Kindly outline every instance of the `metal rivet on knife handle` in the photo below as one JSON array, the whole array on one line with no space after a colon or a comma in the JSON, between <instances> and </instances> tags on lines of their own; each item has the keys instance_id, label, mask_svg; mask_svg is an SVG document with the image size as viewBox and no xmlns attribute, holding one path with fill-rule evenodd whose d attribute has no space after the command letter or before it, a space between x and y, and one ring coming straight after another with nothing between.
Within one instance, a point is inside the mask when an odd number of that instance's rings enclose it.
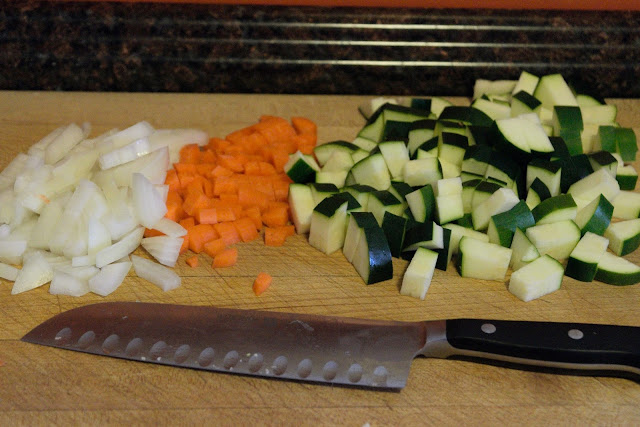
<instances>
[{"instance_id":1,"label":"metal rivet on knife handle","mask_svg":"<svg viewBox=\"0 0 640 427\"><path fill-rule=\"evenodd\" d=\"M312 369L312 361L309 359L305 359L300 362L299 363L297 367L297 374L299 377L304 378L308 377L311 373Z\"/></svg>"},{"instance_id":2,"label":"metal rivet on knife handle","mask_svg":"<svg viewBox=\"0 0 640 427\"><path fill-rule=\"evenodd\" d=\"M56 334L55 339L55 340L61 344L65 344L66 343L70 340L72 332L70 328L69 327L65 327Z\"/></svg>"},{"instance_id":3,"label":"metal rivet on knife handle","mask_svg":"<svg viewBox=\"0 0 640 427\"><path fill-rule=\"evenodd\" d=\"M362 378L363 373L363 369L361 365L355 363L350 366L350 367L347 373L348 378L350 382L355 383L359 382Z\"/></svg>"},{"instance_id":4,"label":"metal rivet on knife handle","mask_svg":"<svg viewBox=\"0 0 640 427\"><path fill-rule=\"evenodd\" d=\"M226 355L223 361L223 365L225 369L232 369L239 362L240 356L239 358L239 354L237 351L233 350L234 351L229 351Z\"/></svg>"},{"instance_id":5,"label":"metal rivet on knife handle","mask_svg":"<svg viewBox=\"0 0 640 427\"><path fill-rule=\"evenodd\" d=\"M323 368L323 374L322 372L323 377L326 381L330 381L334 379L336 377L338 370L338 364L334 361L328 361Z\"/></svg>"},{"instance_id":6,"label":"metal rivet on knife handle","mask_svg":"<svg viewBox=\"0 0 640 427\"><path fill-rule=\"evenodd\" d=\"M158 360L162 358L167 348L167 344L163 341L159 341L154 344L150 350L150 355L153 359Z\"/></svg>"},{"instance_id":7,"label":"metal rivet on knife handle","mask_svg":"<svg viewBox=\"0 0 640 427\"><path fill-rule=\"evenodd\" d=\"M129 357L134 357L138 356L142 348L142 343L143 345L142 339L137 337L130 341L125 350L125 354Z\"/></svg>"},{"instance_id":8,"label":"metal rivet on knife handle","mask_svg":"<svg viewBox=\"0 0 640 427\"><path fill-rule=\"evenodd\" d=\"M119 336L116 334L112 334L103 341L102 348L103 352L107 354L114 352L117 348L119 344L120 340Z\"/></svg>"},{"instance_id":9,"label":"metal rivet on knife handle","mask_svg":"<svg viewBox=\"0 0 640 427\"><path fill-rule=\"evenodd\" d=\"M387 380L388 372L386 368L382 366L379 366L374 369L373 376L373 384L377 386L383 386L386 384Z\"/></svg>"},{"instance_id":10,"label":"metal rivet on knife handle","mask_svg":"<svg viewBox=\"0 0 640 427\"><path fill-rule=\"evenodd\" d=\"M179 364L181 364L185 362L188 358L191 351L191 347L187 344L183 344L175 351L174 356L174 361Z\"/></svg>"},{"instance_id":11,"label":"metal rivet on knife handle","mask_svg":"<svg viewBox=\"0 0 640 427\"><path fill-rule=\"evenodd\" d=\"M286 371L288 363L288 359L284 356L278 356L274 361L272 367L273 374L278 375L282 375Z\"/></svg>"},{"instance_id":12,"label":"metal rivet on knife handle","mask_svg":"<svg viewBox=\"0 0 640 427\"><path fill-rule=\"evenodd\" d=\"M260 370L263 365L264 361L264 357L259 353L254 353L250 358L248 362L248 367L251 372L256 372Z\"/></svg>"},{"instance_id":13,"label":"metal rivet on knife handle","mask_svg":"<svg viewBox=\"0 0 640 427\"><path fill-rule=\"evenodd\" d=\"M202 367L206 367L212 364L214 359L215 353L214 349L210 347L207 347L201 352L198 358L198 364Z\"/></svg>"},{"instance_id":14,"label":"metal rivet on knife handle","mask_svg":"<svg viewBox=\"0 0 640 427\"><path fill-rule=\"evenodd\" d=\"M91 345L95 340L95 333L91 330L86 332L78 339L77 346L82 349L85 349Z\"/></svg>"}]
</instances>

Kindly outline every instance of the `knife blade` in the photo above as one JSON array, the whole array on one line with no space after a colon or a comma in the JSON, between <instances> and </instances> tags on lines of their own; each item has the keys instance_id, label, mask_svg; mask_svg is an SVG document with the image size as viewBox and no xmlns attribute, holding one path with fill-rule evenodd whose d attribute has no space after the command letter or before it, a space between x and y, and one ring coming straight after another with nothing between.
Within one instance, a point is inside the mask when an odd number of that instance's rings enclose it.
<instances>
[{"instance_id":1,"label":"knife blade","mask_svg":"<svg viewBox=\"0 0 640 427\"><path fill-rule=\"evenodd\" d=\"M272 378L385 389L400 389L405 387L413 359L419 356L470 360L510 367L538 369L561 373L616 376L640 380L640 327L612 325L469 319L457 319L415 322L388 321L266 311L139 302L109 302L87 305L58 314L33 329L21 339L26 342L100 355L164 365Z\"/></svg>"}]
</instances>

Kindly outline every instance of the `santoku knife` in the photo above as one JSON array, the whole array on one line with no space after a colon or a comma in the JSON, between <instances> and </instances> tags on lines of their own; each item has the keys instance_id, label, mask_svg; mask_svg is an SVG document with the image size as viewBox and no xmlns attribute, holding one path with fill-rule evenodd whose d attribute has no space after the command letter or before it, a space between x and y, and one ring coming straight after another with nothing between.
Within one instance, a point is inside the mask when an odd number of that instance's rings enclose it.
<instances>
[{"instance_id":1,"label":"santoku knife","mask_svg":"<svg viewBox=\"0 0 640 427\"><path fill-rule=\"evenodd\" d=\"M412 361L417 356L470 359L487 363L571 373L628 377L635 380L640 379L640 327L588 324L466 319L413 322L384 321L276 312L136 302L115 302L88 305L59 314L38 326L21 339L28 342L82 352L166 365L265 377L377 388L398 389L405 387Z\"/></svg>"}]
</instances>

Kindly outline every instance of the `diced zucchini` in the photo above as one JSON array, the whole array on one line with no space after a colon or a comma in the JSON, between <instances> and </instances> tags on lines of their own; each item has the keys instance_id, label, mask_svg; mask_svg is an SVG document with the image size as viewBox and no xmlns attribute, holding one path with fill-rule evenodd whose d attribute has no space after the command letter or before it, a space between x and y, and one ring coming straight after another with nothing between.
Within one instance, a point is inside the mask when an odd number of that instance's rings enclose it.
<instances>
[{"instance_id":1,"label":"diced zucchini","mask_svg":"<svg viewBox=\"0 0 640 427\"><path fill-rule=\"evenodd\" d=\"M424 247L430 249L441 249L444 247L443 238L443 228L434 221L429 221L424 223L416 223L406 231L403 252L411 252L416 250L420 247Z\"/></svg>"},{"instance_id":2,"label":"diced zucchini","mask_svg":"<svg viewBox=\"0 0 640 427\"><path fill-rule=\"evenodd\" d=\"M530 73L526 71L522 71L516 84L512 92L514 94L523 91L532 95L533 95L540 79L539 77Z\"/></svg>"},{"instance_id":3,"label":"diced zucchini","mask_svg":"<svg viewBox=\"0 0 640 427\"><path fill-rule=\"evenodd\" d=\"M437 158L425 158L423 159L411 160L405 164L403 172L403 181L413 187L417 187L422 186L436 182L438 180L443 178L440 163Z\"/></svg>"},{"instance_id":4,"label":"diced zucchini","mask_svg":"<svg viewBox=\"0 0 640 427\"><path fill-rule=\"evenodd\" d=\"M539 252L533 243L528 238L523 230L517 228L515 231L510 248L512 249L512 257L510 262L510 266L514 272L535 260L540 256Z\"/></svg>"},{"instance_id":5,"label":"diced zucchini","mask_svg":"<svg viewBox=\"0 0 640 427\"><path fill-rule=\"evenodd\" d=\"M407 147L411 158L415 158L415 154L418 148L435 136L435 132L436 120L427 119L416 121L411 123L411 129L409 130Z\"/></svg>"},{"instance_id":6,"label":"diced zucchini","mask_svg":"<svg viewBox=\"0 0 640 427\"><path fill-rule=\"evenodd\" d=\"M597 98L591 95L587 94L576 94L576 102L577 100L579 106L582 107L602 105L605 104L604 100L597 99Z\"/></svg>"},{"instance_id":7,"label":"diced zucchini","mask_svg":"<svg viewBox=\"0 0 640 427\"><path fill-rule=\"evenodd\" d=\"M443 227L442 229L443 233L443 248L435 249L432 250L438 254L438 258L436 264L436 269L446 271L451 261L453 254L451 244L452 234L451 230Z\"/></svg>"},{"instance_id":8,"label":"diced zucchini","mask_svg":"<svg viewBox=\"0 0 640 427\"><path fill-rule=\"evenodd\" d=\"M444 132L439 135L439 146L438 157L443 160L456 165L460 167L464 158L466 150L469 145L468 138L464 135L448 132Z\"/></svg>"},{"instance_id":9,"label":"diced zucchini","mask_svg":"<svg viewBox=\"0 0 640 427\"><path fill-rule=\"evenodd\" d=\"M517 229L525 230L529 227L535 224L534 216L525 202L521 200L509 210L492 216L490 220L487 232L489 242L506 247L511 247L514 234Z\"/></svg>"},{"instance_id":10,"label":"diced zucchini","mask_svg":"<svg viewBox=\"0 0 640 427\"><path fill-rule=\"evenodd\" d=\"M471 200L471 211L470 209L469 214L490 197L497 191L504 187L503 185L489 181L485 180L476 184L472 191ZM471 184L467 186L463 186L463 208L465 204L465 197L469 197L468 196L465 191L468 187L472 187Z\"/></svg>"},{"instance_id":11,"label":"diced zucchini","mask_svg":"<svg viewBox=\"0 0 640 427\"><path fill-rule=\"evenodd\" d=\"M552 110L554 105L571 106L578 106L575 96L561 74L550 74L541 77L533 94L537 98L542 102L542 106L547 109Z\"/></svg>"},{"instance_id":12,"label":"diced zucchini","mask_svg":"<svg viewBox=\"0 0 640 427\"><path fill-rule=\"evenodd\" d=\"M489 126L493 123L493 119L483 112L471 106L449 106L444 108L438 118L441 121L448 120L456 122L461 122L467 125Z\"/></svg>"},{"instance_id":13,"label":"diced zucchini","mask_svg":"<svg viewBox=\"0 0 640 427\"><path fill-rule=\"evenodd\" d=\"M510 95L517 83L515 80L496 80L476 79L474 84L473 95L473 99L475 100L487 95Z\"/></svg>"},{"instance_id":14,"label":"diced zucchini","mask_svg":"<svg viewBox=\"0 0 640 427\"><path fill-rule=\"evenodd\" d=\"M640 267L624 258L620 257L609 252L605 252L600 260L598 264L598 269L596 273L595 279L604 283L621 286L635 284L640 282Z\"/></svg>"},{"instance_id":15,"label":"diced zucchini","mask_svg":"<svg viewBox=\"0 0 640 427\"><path fill-rule=\"evenodd\" d=\"M593 233L587 232L580 240L570 255L567 264L565 272L567 276L583 282L590 282L594 280L600 260L606 251L609 243L608 239Z\"/></svg>"},{"instance_id":16,"label":"diced zucchini","mask_svg":"<svg viewBox=\"0 0 640 427\"><path fill-rule=\"evenodd\" d=\"M621 190L631 191L635 189L638 179L638 173L635 168L631 165L627 165L623 166L617 166L616 173L615 177L619 184Z\"/></svg>"},{"instance_id":17,"label":"diced zucchini","mask_svg":"<svg viewBox=\"0 0 640 427\"><path fill-rule=\"evenodd\" d=\"M401 294L417 298L424 300L426 294L430 285L435 269L438 254L426 248L418 248L410 262L404 274L400 291Z\"/></svg>"},{"instance_id":18,"label":"diced zucchini","mask_svg":"<svg viewBox=\"0 0 640 427\"><path fill-rule=\"evenodd\" d=\"M512 117L516 117L531 113L538 114L542 105L540 101L532 95L523 90L514 94L512 98L510 116Z\"/></svg>"},{"instance_id":19,"label":"diced zucchini","mask_svg":"<svg viewBox=\"0 0 640 427\"><path fill-rule=\"evenodd\" d=\"M356 199L365 212L368 208L368 203L371 192L377 191L372 187L367 185L357 184L343 187L343 191L349 192Z\"/></svg>"},{"instance_id":20,"label":"diced zucchini","mask_svg":"<svg viewBox=\"0 0 640 427\"><path fill-rule=\"evenodd\" d=\"M618 162L616 158L610 153L606 151L597 151L599 152L590 153L588 156L589 160L594 171L601 169L605 169L611 176L615 178L617 173L618 167Z\"/></svg>"},{"instance_id":21,"label":"diced zucchini","mask_svg":"<svg viewBox=\"0 0 640 427\"><path fill-rule=\"evenodd\" d=\"M417 149L411 159L421 159L433 157L438 157L438 145L439 137L434 137L421 144Z\"/></svg>"},{"instance_id":22,"label":"diced zucchini","mask_svg":"<svg viewBox=\"0 0 640 427\"><path fill-rule=\"evenodd\" d=\"M349 215L348 224L342 251L348 261L353 263L353 258L360 240L364 234L363 229L369 227L377 227L378 225L373 215L369 212L354 212Z\"/></svg>"},{"instance_id":23,"label":"diced zucchini","mask_svg":"<svg viewBox=\"0 0 640 427\"><path fill-rule=\"evenodd\" d=\"M314 207L318 205L321 201L339 192L338 188L335 184L331 183L311 183L307 185L311 188L311 190L314 203Z\"/></svg>"},{"instance_id":24,"label":"diced zucchini","mask_svg":"<svg viewBox=\"0 0 640 427\"><path fill-rule=\"evenodd\" d=\"M613 217L626 220L633 219L640 217L640 194L632 191L620 191L611 201L612 205L614 206Z\"/></svg>"},{"instance_id":25,"label":"diced zucchini","mask_svg":"<svg viewBox=\"0 0 640 427\"><path fill-rule=\"evenodd\" d=\"M489 100L482 98L478 98L473 101L471 105L475 108L483 112L492 119L495 120L510 117L511 109L508 103L493 102Z\"/></svg>"},{"instance_id":26,"label":"diced zucchini","mask_svg":"<svg viewBox=\"0 0 640 427\"><path fill-rule=\"evenodd\" d=\"M402 202L398 199L388 190L382 190L378 191L375 191L371 193L368 201L367 210L373 214L380 226L382 223L385 212L389 212L393 214L401 216L403 213L405 208Z\"/></svg>"},{"instance_id":27,"label":"diced zucchini","mask_svg":"<svg viewBox=\"0 0 640 427\"><path fill-rule=\"evenodd\" d=\"M351 172L352 173L356 183L361 184L368 185L378 190L385 190L390 186L391 179L387 165L382 154L378 153L377 154L373 154L361 160L352 167Z\"/></svg>"},{"instance_id":28,"label":"diced zucchini","mask_svg":"<svg viewBox=\"0 0 640 427\"><path fill-rule=\"evenodd\" d=\"M604 169L600 169L583 178L571 185L567 192L568 194L572 195L577 204L580 200L588 203L602 194L609 200L614 200L620 191L619 183Z\"/></svg>"},{"instance_id":29,"label":"diced zucchini","mask_svg":"<svg viewBox=\"0 0 640 427\"><path fill-rule=\"evenodd\" d=\"M358 149L359 147L349 142L340 140L330 142L318 145L314 149L314 154L317 161L320 166L324 166L324 165L332 154L333 154L337 151L344 152L350 155L352 153Z\"/></svg>"},{"instance_id":30,"label":"diced zucchini","mask_svg":"<svg viewBox=\"0 0 640 427\"><path fill-rule=\"evenodd\" d=\"M475 230L483 230L487 229L490 220L492 216L509 210L515 206L520 200L513 190L506 188L500 188L487 199L478 205L473 209L471 214L472 216L473 226Z\"/></svg>"},{"instance_id":31,"label":"diced zucchini","mask_svg":"<svg viewBox=\"0 0 640 427\"><path fill-rule=\"evenodd\" d=\"M532 200L536 200L536 204L529 204L530 208L532 209L543 201L544 201L552 197L551 193L547 186L538 178L536 177L529 187L527 195L527 200L528 204L530 200L529 199L531 196ZM535 196L535 199L532 198Z\"/></svg>"},{"instance_id":32,"label":"diced zucchini","mask_svg":"<svg viewBox=\"0 0 640 427\"><path fill-rule=\"evenodd\" d=\"M580 105L583 122L586 124L605 125L616 123L617 112L617 108L615 105L602 104L598 105Z\"/></svg>"},{"instance_id":33,"label":"diced zucchini","mask_svg":"<svg viewBox=\"0 0 640 427\"><path fill-rule=\"evenodd\" d=\"M599 235L603 235L610 223L614 210L613 206L602 194L577 212L575 221L577 226L580 228L582 234L589 232Z\"/></svg>"},{"instance_id":34,"label":"diced zucchini","mask_svg":"<svg viewBox=\"0 0 640 427\"><path fill-rule=\"evenodd\" d=\"M388 168L392 179L396 179L401 178L405 163L409 161L409 155L407 147L403 141L386 141L379 144L378 146Z\"/></svg>"},{"instance_id":35,"label":"diced zucchini","mask_svg":"<svg viewBox=\"0 0 640 427\"><path fill-rule=\"evenodd\" d=\"M571 253L581 238L581 234L580 230L573 220L566 220L545 224L541 224L530 227L525 232L530 241L534 244L541 256L547 254L560 261L568 258Z\"/></svg>"},{"instance_id":36,"label":"diced zucchini","mask_svg":"<svg viewBox=\"0 0 640 427\"><path fill-rule=\"evenodd\" d=\"M454 255L458 253L460 239L464 236L467 236L475 239L480 241L489 242L489 238L487 234L474 230L468 227L464 227L458 224L449 223L444 225L443 224L443 229L447 229L451 231L450 252Z\"/></svg>"},{"instance_id":37,"label":"diced zucchini","mask_svg":"<svg viewBox=\"0 0 640 427\"><path fill-rule=\"evenodd\" d=\"M352 263L359 274L366 284L372 284L393 278L393 269L392 258L388 244L382 229L376 223L376 226L362 228L363 233L358 243L354 254Z\"/></svg>"},{"instance_id":38,"label":"diced zucchini","mask_svg":"<svg viewBox=\"0 0 640 427\"><path fill-rule=\"evenodd\" d=\"M406 195L406 199L409 208L415 220L422 223L433 220L435 213L436 204L435 200L435 196L432 185L428 184Z\"/></svg>"},{"instance_id":39,"label":"diced zucchini","mask_svg":"<svg viewBox=\"0 0 640 427\"><path fill-rule=\"evenodd\" d=\"M323 200L314 208L311 219L309 238L309 243L317 249L327 254L330 254L342 248L344 243L347 226L347 212L349 201L347 197L349 193L339 193L327 198Z\"/></svg>"},{"instance_id":40,"label":"diced zucchini","mask_svg":"<svg viewBox=\"0 0 640 427\"><path fill-rule=\"evenodd\" d=\"M406 121L390 120L385 120L381 142L390 141L404 141L408 140L408 135L410 128L411 122Z\"/></svg>"},{"instance_id":41,"label":"diced zucchini","mask_svg":"<svg viewBox=\"0 0 640 427\"><path fill-rule=\"evenodd\" d=\"M440 97L432 97L431 100L431 112L437 117L439 117L444 109L449 106L450 106L454 105L448 100Z\"/></svg>"},{"instance_id":42,"label":"diced zucchini","mask_svg":"<svg viewBox=\"0 0 640 427\"><path fill-rule=\"evenodd\" d=\"M309 232L313 210L316 205L313 198L311 189L308 185L302 184L292 183L289 187L288 201L289 203L292 219L298 234L307 233Z\"/></svg>"},{"instance_id":43,"label":"diced zucchini","mask_svg":"<svg viewBox=\"0 0 640 427\"><path fill-rule=\"evenodd\" d=\"M462 184L461 180L458 176L457 178L448 178L437 181L434 187L434 193L436 197L436 218L439 224L444 224L461 218L464 214L462 196Z\"/></svg>"},{"instance_id":44,"label":"diced zucchini","mask_svg":"<svg viewBox=\"0 0 640 427\"><path fill-rule=\"evenodd\" d=\"M511 293L523 301L527 302L556 291L561 287L563 276L563 266L556 260L548 255L544 255L536 259L529 264L512 273L509 282L508 288Z\"/></svg>"},{"instance_id":45,"label":"diced zucchini","mask_svg":"<svg viewBox=\"0 0 640 427\"><path fill-rule=\"evenodd\" d=\"M640 218L622 221L610 224L604 233L604 237L609 238L609 247L617 256L623 256L632 252L640 246Z\"/></svg>"},{"instance_id":46,"label":"diced zucchini","mask_svg":"<svg viewBox=\"0 0 640 427\"><path fill-rule=\"evenodd\" d=\"M315 183L325 183L332 184L339 188L344 187L349 170L339 171L325 171L321 170L321 171L316 172Z\"/></svg>"},{"instance_id":47,"label":"diced zucchini","mask_svg":"<svg viewBox=\"0 0 640 427\"><path fill-rule=\"evenodd\" d=\"M313 156L304 154L299 151L297 151L290 155L288 160L284 167L285 172L295 183L307 183L315 181L315 175L320 169L320 168Z\"/></svg>"},{"instance_id":48,"label":"diced zucchini","mask_svg":"<svg viewBox=\"0 0 640 427\"><path fill-rule=\"evenodd\" d=\"M405 199L408 194L414 191L414 188L402 181L392 181L390 186L388 190L405 205L405 209L408 206Z\"/></svg>"},{"instance_id":49,"label":"diced zucchini","mask_svg":"<svg viewBox=\"0 0 640 427\"><path fill-rule=\"evenodd\" d=\"M560 157L553 161L562 168L561 176L560 191L565 194L573 184L593 173L593 170L586 154L572 156L568 155L565 157ZM554 156L559 153L556 146L556 151L554 152Z\"/></svg>"},{"instance_id":50,"label":"diced zucchini","mask_svg":"<svg viewBox=\"0 0 640 427\"><path fill-rule=\"evenodd\" d=\"M489 146L483 145L475 145L468 148L465 153L461 168L461 171L483 176L484 176L487 170L493 150Z\"/></svg>"},{"instance_id":51,"label":"diced zucchini","mask_svg":"<svg viewBox=\"0 0 640 427\"><path fill-rule=\"evenodd\" d=\"M536 224L545 224L567 220L575 220L577 212L577 206L573 198L570 194L563 194L541 201L532 211Z\"/></svg>"},{"instance_id":52,"label":"diced zucchini","mask_svg":"<svg viewBox=\"0 0 640 427\"><path fill-rule=\"evenodd\" d=\"M580 108L577 106L555 105L553 109L553 116L552 123L555 136L560 136L562 135L561 131L565 130L582 131L584 127Z\"/></svg>"},{"instance_id":53,"label":"diced zucchini","mask_svg":"<svg viewBox=\"0 0 640 427\"><path fill-rule=\"evenodd\" d=\"M396 215L388 211L385 211L382 222L382 228L388 243L391 254L394 257L400 257L404 246L405 231L407 227L408 219L403 216Z\"/></svg>"},{"instance_id":54,"label":"diced zucchini","mask_svg":"<svg viewBox=\"0 0 640 427\"><path fill-rule=\"evenodd\" d=\"M510 261L512 252L510 248L505 248L499 245L480 241L463 235L459 243L459 252L456 263L460 276L486 280L504 280Z\"/></svg>"}]
</instances>

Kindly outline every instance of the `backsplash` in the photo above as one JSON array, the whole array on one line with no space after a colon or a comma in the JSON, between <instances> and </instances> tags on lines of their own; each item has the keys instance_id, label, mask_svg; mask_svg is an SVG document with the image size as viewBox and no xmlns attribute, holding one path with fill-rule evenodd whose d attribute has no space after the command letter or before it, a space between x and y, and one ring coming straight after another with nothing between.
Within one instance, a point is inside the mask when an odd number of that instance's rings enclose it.
<instances>
[{"instance_id":1,"label":"backsplash","mask_svg":"<svg viewBox=\"0 0 640 427\"><path fill-rule=\"evenodd\" d=\"M640 97L640 12L547 11L339 8L137 3L101 3L4 1L0 13L0 90L35 90L329 94L470 95L476 78L515 79L523 69L538 75L560 72L580 90L608 97Z\"/></svg>"}]
</instances>

